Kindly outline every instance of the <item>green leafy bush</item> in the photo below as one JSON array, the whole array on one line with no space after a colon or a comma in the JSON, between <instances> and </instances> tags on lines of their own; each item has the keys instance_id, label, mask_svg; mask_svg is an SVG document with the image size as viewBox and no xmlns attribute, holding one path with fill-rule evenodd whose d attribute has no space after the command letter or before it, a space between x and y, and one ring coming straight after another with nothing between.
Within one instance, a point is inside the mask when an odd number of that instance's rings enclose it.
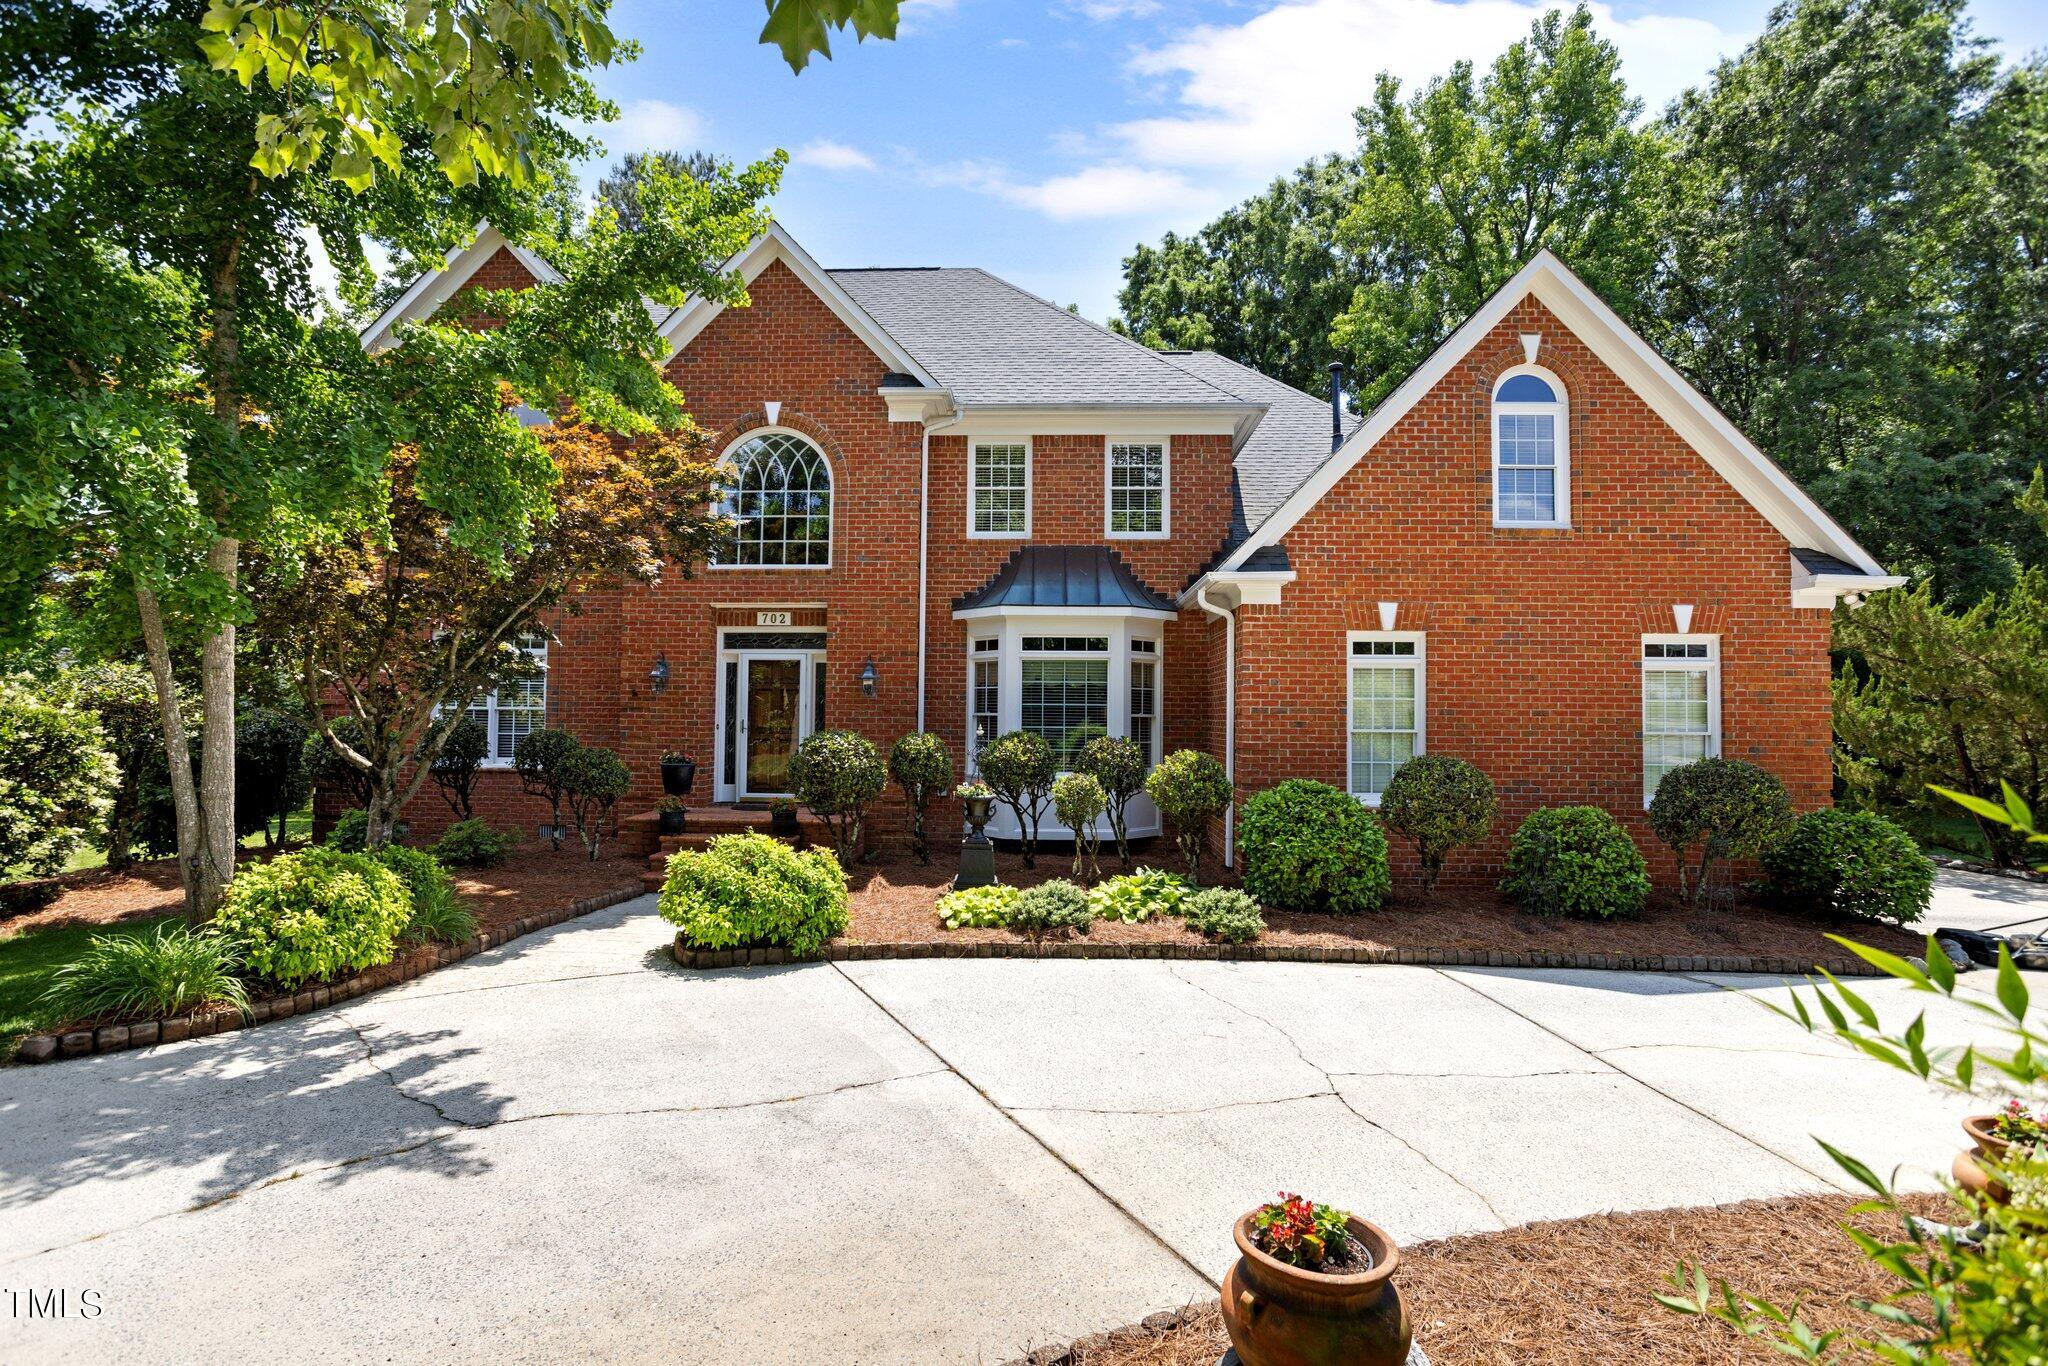
<instances>
[{"instance_id":1,"label":"green leafy bush","mask_svg":"<svg viewBox=\"0 0 2048 1366\"><path fill-rule=\"evenodd\" d=\"M1018 888L1003 883L952 891L941 897L937 905L937 915L945 929L1006 927L1021 895Z\"/></svg>"},{"instance_id":2,"label":"green leafy bush","mask_svg":"<svg viewBox=\"0 0 2048 1366\"><path fill-rule=\"evenodd\" d=\"M604 826L617 802L631 787L631 774L624 762L609 748L584 746L577 749L565 763L562 775L563 797L569 806L579 836L592 862L598 858Z\"/></svg>"},{"instance_id":3,"label":"green leafy bush","mask_svg":"<svg viewBox=\"0 0 2048 1366\"><path fill-rule=\"evenodd\" d=\"M460 822L473 819L473 793L488 752L488 735L482 723L465 716L451 728L439 754L432 761L429 768L430 777Z\"/></svg>"},{"instance_id":4,"label":"green leafy bush","mask_svg":"<svg viewBox=\"0 0 2048 1366\"><path fill-rule=\"evenodd\" d=\"M1183 749L1166 756L1145 779L1144 789L1173 831L1186 862L1189 880L1199 882L1199 861L1206 847L1208 824L1228 810L1233 797L1232 786L1222 764L1211 756L1197 750Z\"/></svg>"},{"instance_id":5,"label":"green leafy bush","mask_svg":"<svg viewBox=\"0 0 2048 1366\"><path fill-rule=\"evenodd\" d=\"M1056 756L1050 746L1035 733L1019 730L1000 735L981 750L976 760L981 779L996 793L997 799L1010 806L1018 821L1023 862L1027 868L1034 867L1039 827L1058 773Z\"/></svg>"},{"instance_id":6,"label":"green leafy bush","mask_svg":"<svg viewBox=\"0 0 2048 1366\"><path fill-rule=\"evenodd\" d=\"M1829 808L1814 811L1799 819L1790 833L1765 854L1763 860L1771 895L1777 901L1797 908L1907 924L1919 920L1931 901L1933 866L1905 830L1885 818L1868 812Z\"/></svg>"},{"instance_id":7,"label":"green leafy bush","mask_svg":"<svg viewBox=\"0 0 2048 1366\"><path fill-rule=\"evenodd\" d=\"M95 716L118 773L101 839L107 867L118 871L131 865L144 813L145 781L169 777L162 736L162 716L152 676L143 666L126 662L95 662L68 666L48 679L43 689L46 699ZM245 778L240 763L244 726L237 720L237 806L241 807ZM175 849L175 813L169 815L170 848ZM150 787L169 795L165 784L151 781ZM189 700L180 694L180 704L190 711Z\"/></svg>"},{"instance_id":8,"label":"green leafy bush","mask_svg":"<svg viewBox=\"0 0 2048 1366\"><path fill-rule=\"evenodd\" d=\"M1423 868L1425 893L1433 891L1448 853L1458 847L1480 843L1488 834L1497 809L1496 789L1490 778L1475 765L1449 755L1427 754L1413 758L1396 769L1383 795L1379 814L1387 827L1414 843Z\"/></svg>"},{"instance_id":9,"label":"green leafy bush","mask_svg":"<svg viewBox=\"0 0 2048 1366\"><path fill-rule=\"evenodd\" d=\"M1087 890L1073 882L1063 879L1053 879L1022 892L1010 914L1009 925L1036 943L1051 938L1064 938L1074 933L1089 934L1094 917Z\"/></svg>"},{"instance_id":10,"label":"green leafy bush","mask_svg":"<svg viewBox=\"0 0 2048 1366\"><path fill-rule=\"evenodd\" d=\"M446 867L492 867L501 863L518 841L516 834L496 830L481 819L457 821L448 828L432 848L433 855Z\"/></svg>"},{"instance_id":11,"label":"green leafy bush","mask_svg":"<svg viewBox=\"0 0 2048 1366\"><path fill-rule=\"evenodd\" d=\"M1761 767L1742 761L1707 757L1664 774L1647 812L1652 831L1677 855L1682 896L1698 906L1710 898L1710 879L1727 858L1760 856L1784 834L1793 820L1790 799L1781 781ZM1696 867L1687 867L1688 852L1697 845L1701 853Z\"/></svg>"},{"instance_id":12,"label":"green leafy bush","mask_svg":"<svg viewBox=\"0 0 2048 1366\"><path fill-rule=\"evenodd\" d=\"M1144 751L1135 741L1127 737L1101 736L1090 741L1079 752L1076 770L1093 776L1101 786L1105 797L1105 808L1121 865L1127 870L1131 867L1127 822L1128 801L1143 789L1147 772Z\"/></svg>"},{"instance_id":13,"label":"green leafy bush","mask_svg":"<svg viewBox=\"0 0 2048 1366\"><path fill-rule=\"evenodd\" d=\"M842 864L849 867L864 851L864 818L867 807L885 790L889 774L873 744L855 732L840 730L822 730L807 736L797 747L790 764L789 775L795 797L827 822Z\"/></svg>"},{"instance_id":14,"label":"green leafy bush","mask_svg":"<svg viewBox=\"0 0 2048 1366\"><path fill-rule=\"evenodd\" d=\"M953 785L953 760L942 738L931 732L919 732L899 738L892 747L888 759L889 774L904 791L910 817L913 852L919 863L929 865L930 857L925 828L926 808Z\"/></svg>"},{"instance_id":15,"label":"green leafy bush","mask_svg":"<svg viewBox=\"0 0 2048 1366\"><path fill-rule=\"evenodd\" d=\"M1384 902L1391 885L1385 836L1378 822L1356 798L1330 785L1306 779L1292 779L1253 795L1246 803L1238 837L1246 890L1261 903L1285 909L1349 914L1375 910Z\"/></svg>"},{"instance_id":16,"label":"green leafy bush","mask_svg":"<svg viewBox=\"0 0 2048 1366\"><path fill-rule=\"evenodd\" d=\"M350 809L340 816L323 841L326 847L349 853L363 853L367 847L368 813L361 809Z\"/></svg>"},{"instance_id":17,"label":"green leafy bush","mask_svg":"<svg viewBox=\"0 0 2048 1366\"><path fill-rule=\"evenodd\" d=\"M253 974L289 987L379 965L392 959L397 939L412 918L412 897L405 882L371 855L318 847L240 869L215 922L218 931L239 945L243 961Z\"/></svg>"},{"instance_id":18,"label":"green leafy bush","mask_svg":"<svg viewBox=\"0 0 2048 1366\"><path fill-rule=\"evenodd\" d=\"M159 925L153 935L95 935L84 953L57 969L40 1003L51 1020L62 1023L141 1021L159 1019L213 1004L246 1008L246 989L235 973L241 959L236 944L225 936L209 930L193 931L181 924Z\"/></svg>"},{"instance_id":19,"label":"green leafy bush","mask_svg":"<svg viewBox=\"0 0 2048 1366\"><path fill-rule=\"evenodd\" d=\"M1192 888L1186 879L1172 873L1154 869L1140 869L1134 872L1113 878L1091 890L1091 904L1097 918L1137 924L1156 915L1178 916Z\"/></svg>"},{"instance_id":20,"label":"green leafy bush","mask_svg":"<svg viewBox=\"0 0 2048 1366\"><path fill-rule=\"evenodd\" d=\"M1651 887L1645 861L1629 836L1607 811L1593 806L1565 806L1533 810L1513 836L1502 890L1532 913L1556 916L1602 918L1639 913Z\"/></svg>"},{"instance_id":21,"label":"green leafy bush","mask_svg":"<svg viewBox=\"0 0 2048 1366\"><path fill-rule=\"evenodd\" d=\"M704 851L686 851L672 858L658 904L661 916L678 927L689 944L706 949L781 946L800 957L814 954L847 925L847 885L844 870L832 854L822 850L798 851L778 840L750 831L716 838Z\"/></svg>"},{"instance_id":22,"label":"green leafy bush","mask_svg":"<svg viewBox=\"0 0 2048 1366\"><path fill-rule=\"evenodd\" d=\"M1073 874L1077 879L1083 876L1084 857L1091 877L1101 876L1098 859L1099 839L1095 824L1105 811L1106 796L1098 780L1091 774L1077 771L1060 776L1052 787L1052 801L1057 818L1073 832L1075 845Z\"/></svg>"},{"instance_id":23,"label":"green leafy bush","mask_svg":"<svg viewBox=\"0 0 2048 1366\"><path fill-rule=\"evenodd\" d=\"M542 729L529 732L518 740L514 753L514 767L524 792L547 801L550 808L550 845L559 851L563 831L562 806L575 756L582 747L573 735L559 729Z\"/></svg>"},{"instance_id":24,"label":"green leafy bush","mask_svg":"<svg viewBox=\"0 0 2048 1366\"><path fill-rule=\"evenodd\" d=\"M0 678L0 876L14 869L37 875L55 874L88 836L102 833L121 775L96 718L84 709L40 698L23 683Z\"/></svg>"},{"instance_id":25,"label":"green leafy bush","mask_svg":"<svg viewBox=\"0 0 2048 1366\"><path fill-rule=\"evenodd\" d=\"M1190 929L1229 943L1245 943L1256 939L1266 928L1260 906L1253 898L1237 888L1205 888L1187 899L1183 907L1184 920Z\"/></svg>"},{"instance_id":26,"label":"green leafy bush","mask_svg":"<svg viewBox=\"0 0 2048 1366\"><path fill-rule=\"evenodd\" d=\"M430 853L387 842L370 853L373 858L402 879L412 899L412 913L401 937L417 942L434 941L458 944L475 935L475 917L458 897L451 878L438 859Z\"/></svg>"}]
</instances>

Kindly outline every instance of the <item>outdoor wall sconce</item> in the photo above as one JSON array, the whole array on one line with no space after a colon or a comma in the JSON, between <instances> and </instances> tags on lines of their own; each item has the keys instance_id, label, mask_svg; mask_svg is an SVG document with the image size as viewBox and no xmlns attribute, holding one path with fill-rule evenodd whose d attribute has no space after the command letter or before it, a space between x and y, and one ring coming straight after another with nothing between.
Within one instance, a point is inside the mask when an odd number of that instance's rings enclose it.
<instances>
[{"instance_id":1,"label":"outdoor wall sconce","mask_svg":"<svg viewBox=\"0 0 2048 1366\"><path fill-rule=\"evenodd\" d=\"M658 656L648 675L653 693L658 696L665 692L670 678L670 667L664 653Z\"/></svg>"},{"instance_id":2,"label":"outdoor wall sconce","mask_svg":"<svg viewBox=\"0 0 2048 1366\"><path fill-rule=\"evenodd\" d=\"M878 674L874 658L870 655L866 660L859 676L859 683L862 695L866 698L873 698L877 695L878 685Z\"/></svg>"}]
</instances>

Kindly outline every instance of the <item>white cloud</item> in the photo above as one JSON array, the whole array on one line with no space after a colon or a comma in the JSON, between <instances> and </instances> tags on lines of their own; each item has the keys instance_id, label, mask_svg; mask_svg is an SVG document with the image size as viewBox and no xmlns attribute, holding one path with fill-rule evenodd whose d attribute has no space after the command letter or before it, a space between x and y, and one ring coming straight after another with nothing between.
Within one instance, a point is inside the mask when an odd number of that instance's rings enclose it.
<instances>
[{"instance_id":1,"label":"white cloud","mask_svg":"<svg viewBox=\"0 0 2048 1366\"><path fill-rule=\"evenodd\" d=\"M918 178L927 185L958 187L993 196L1060 221L1124 217L1149 217L1185 209L1201 199L1199 191L1185 177L1175 172L1117 163L1089 166L1075 172L1042 179L1021 179L999 164L977 161L964 161L918 170Z\"/></svg>"},{"instance_id":2,"label":"white cloud","mask_svg":"<svg viewBox=\"0 0 2048 1366\"><path fill-rule=\"evenodd\" d=\"M999 40L999 46L1008 49L1024 48L1028 46L1028 40L1014 37L1006 37Z\"/></svg>"},{"instance_id":3,"label":"white cloud","mask_svg":"<svg viewBox=\"0 0 2048 1366\"><path fill-rule=\"evenodd\" d=\"M1143 18L1158 13L1163 7L1159 0L1071 0L1071 9L1092 21L1103 22L1127 18Z\"/></svg>"},{"instance_id":4,"label":"white cloud","mask_svg":"<svg viewBox=\"0 0 2048 1366\"><path fill-rule=\"evenodd\" d=\"M691 108L652 98L633 101L623 106L619 119L596 130L612 155L663 150L690 151L700 142L706 126L704 119Z\"/></svg>"},{"instance_id":5,"label":"white cloud","mask_svg":"<svg viewBox=\"0 0 2048 1366\"><path fill-rule=\"evenodd\" d=\"M822 137L797 149L792 155L793 162L798 165L810 166L829 171L873 171L877 166L868 154L855 147Z\"/></svg>"}]
</instances>

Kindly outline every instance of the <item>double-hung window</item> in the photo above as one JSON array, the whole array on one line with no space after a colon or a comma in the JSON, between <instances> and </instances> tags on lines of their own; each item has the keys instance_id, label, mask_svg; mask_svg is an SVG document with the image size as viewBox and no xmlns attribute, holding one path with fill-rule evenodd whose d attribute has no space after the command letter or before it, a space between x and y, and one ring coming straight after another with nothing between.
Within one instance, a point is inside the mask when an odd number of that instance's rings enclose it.
<instances>
[{"instance_id":1,"label":"double-hung window","mask_svg":"<svg viewBox=\"0 0 2048 1366\"><path fill-rule=\"evenodd\" d=\"M1420 633L1361 632L1349 635L1349 791L1371 805L1377 805L1395 771L1425 748L1425 637Z\"/></svg>"},{"instance_id":2,"label":"double-hung window","mask_svg":"<svg viewBox=\"0 0 2048 1366\"><path fill-rule=\"evenodd\" d=\"M486 737L485 762L493 765L510 766L520 737L546 726L548 639L544 634L534 633L520 636L515 645L531 671L475 698L466 709L466 718L482 726Z\"/></svg>"},{"instance_id":3,"label":"double-hung window","mask_svg":"<svg viewBox=\"0 0 2048 1366\"><path fill-rule=\"evenodd\" d=\"M1719 644L1718 637L1683 636L1645 636L1642 645L1643 800L1647 808L1665 773L1720 752Z\"/></svg>"},{"instance_id":4,"label":"double-hung window","mask_svg":"<svg viewBox=\"0 0 2048 1366\"><path fill-rule=\"evenodd\" d=\"M1504 375L1494 390L1492 408L1494 520L1495 526L1564 527L1570 524L1569 424L1563 387L1552 374L1523 366Z\"/></svg>"},{"instance_id":5,"label":"double-hung window","mask_svg":"<svg viewBox=\"0 0 2048 1366\"><path fill-rule=\"evenodd\" d=\"M1129 735L1139 748L1148 771L1157 761L1156 731L1158 712L1158 663L1156 642L1144 639L1133 639L1130 643L1129 666Z\"/></svg>"},{"instance_id":6,"label":"double-hung window","mask_svg":"<svg viewBox=\"0 0 2048 1366\"><path fill-rule=\"evenodd\" d=\"M1052 749L1061 772L1072 770L1079 752L1090 740L1109 733L1109 639L1101 636L1025 636L1021 641L1020 700L1020 728L1040 736Z\"/></svg>"},{"instance_id":7,"label":"double-hung window","mask_svg":"<svg viewBox=\"0 0 2048 1366\"><path fill-rule=\"evenodd\" d=\"M1000 641L997 637L982 637L972 641L969 682L972 728L970 743L970 767L978 771L978 755L1000 732Z\"/></svg>"},{"instance_id":8,"label":"double-hung window","mask_svg":"<svg viewBox=\"0 0 2048 1366\"><path fill-rule=\"evenodd\" d=\"M1028 535L1030 519L1030 455L1028 441L971 441L970 446L969 535L981 537L1008 537Z\"/></svg>"},{"instance_id":9,"label":"double-hung window","mask_svg":"<svg viewBox=\"0 0 2048 1366\"><path fill-rule=\"evenodd\" d=\"M1108 446L1107 471L1107 534L1114 537L1163 537L1168 533L1168 449L1166 441L1111 441Z\"/></svg>"}]
</instances>

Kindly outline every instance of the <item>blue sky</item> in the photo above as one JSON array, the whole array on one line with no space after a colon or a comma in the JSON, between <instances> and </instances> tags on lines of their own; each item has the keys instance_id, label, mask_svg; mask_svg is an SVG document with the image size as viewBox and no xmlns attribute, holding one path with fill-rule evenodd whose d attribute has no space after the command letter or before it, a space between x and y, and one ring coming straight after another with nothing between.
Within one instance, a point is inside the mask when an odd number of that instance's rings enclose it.
<instances>
[{"instance_id":1,"label":"blue sky","mask_svg":"<svg viewBox=\"0 0 2048 1366\"><path fill-rule=\"evenodd\" d=\"M752 0L620 0L614 29L644 46L640 60L602 74L599 87L623 112L603 135L612 154L653 147L700 148L742 160L784 147L793 157L775 212L823 265L978 265L1099 320L1113 312L1122 255L1168 229L1191 229L1314 154L1351 145L1351 110L1368 97L1377 71L1390 69L1411 87L1464 56L1483 66L1548 6L1508 0L1291 0L1259 4L1207 0L908 0L897 42L835 43L835 56L793 76L775 51L755 42L764 11ZM1630 85L1655 110L1761 29L1765 0L1656 0L1595 7L1600 29L1620 47ZM1975 29L2013 57L2048 46L2048 7L2028 0L1981 0L1971 9Z\"/></svg>"}]
</instances>

